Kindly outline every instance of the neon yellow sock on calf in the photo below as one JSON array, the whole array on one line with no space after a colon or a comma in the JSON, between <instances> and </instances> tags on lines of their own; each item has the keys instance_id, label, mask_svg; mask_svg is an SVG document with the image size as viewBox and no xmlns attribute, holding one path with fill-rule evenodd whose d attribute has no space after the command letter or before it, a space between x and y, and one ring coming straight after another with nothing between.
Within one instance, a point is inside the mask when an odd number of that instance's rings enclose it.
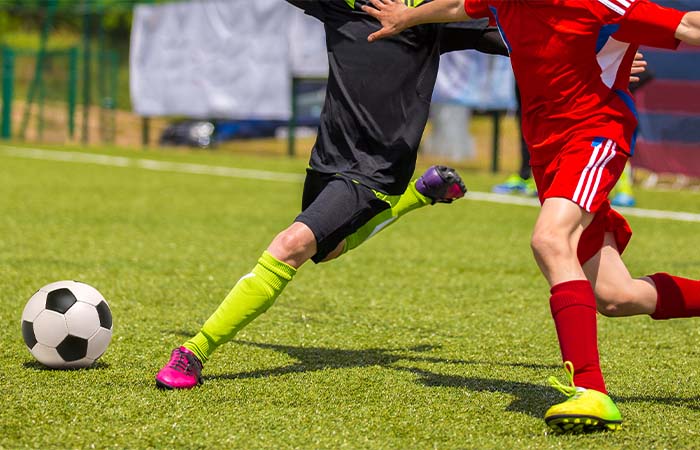
<instances>
[{"instance_id":1,"label":"neon yellow sock on calf","mask_svg":"<svg viewBox=\"0 0 700 450\"><path fill-rule=\"evenodd\" d=\"M190 350L204 363L219 346L230 340L245 326L268 309L283 290L296 273L296 269L283 262L278 260L266 251L260 258L257 264L250 273L242 277L236 284L213 314L207 320L198 334L186 342L183 346Z\"/></svg>"},{"instance_id":2,"label":"neon yellow sock on calf","mask_svg":"<svg viewBox=\"0 0 700 450\"><path fill-rule=\"evenodd\" d=\"M431 204L432 200L419 192L415 187L416 179L409 184L405 192L399 196L391 196L375 191L375 195L389 204L390 208L383 211L375 216L371 219L354 233L346 237L346 243L342 253L344 253L357 247L365 241L379 232L383 230L407 213L417 209Z\"/></svg>"}]
</instances>

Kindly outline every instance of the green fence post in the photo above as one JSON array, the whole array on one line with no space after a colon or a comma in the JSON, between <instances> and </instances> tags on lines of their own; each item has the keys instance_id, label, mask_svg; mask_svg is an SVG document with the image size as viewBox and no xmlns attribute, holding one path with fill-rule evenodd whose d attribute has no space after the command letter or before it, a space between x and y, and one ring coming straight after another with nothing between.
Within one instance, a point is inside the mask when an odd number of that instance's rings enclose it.
<instances>
[{"instance_id":1,"label":"green fence post","mask_svg":"<svg viewBox=\"0 0 700 450\"><path fill-rule=\"evenodd\" d=\"M89 1L83 0L82 4L83 8L83 80L82 93L83 97L82 130L82 135L81 140L84 145L88 144L89 140L89 121L91 97L91 39L92 15Z\"/></svg>"},{"instance_id":2,"label":"green fence post","mask_svg":"<svg viewBox=\"0 0 700 450\"><path fill-rule=\"evenodd\" d=\"M492 143L493 148L492 157L491 169L492 173L497 173L499 170L500 143L501 125L502 112L495 109L492 113L493 126Z\"/></svg>"},{"instance_id":3,"label":"green fence post","mask_svg":"<svg viewBox=\"0 0 700 450\"><path fill-rule=\"evenodd\" d=\"M39 105L38 109L37 132L37 136L39 141L43 141L44 121L44 110L46 89L45 82L42 76L39 82L39 88L38 86L39 94Z\"/></svg>"},{"instance_id":4,"label":"green fence post","mask_svg":"<svg viewBox=\"0 0 700 450\"><path fill-rule=\"evenodd\" d=\"M68 123L68 133L71 140L75 138L75 116L77 100L77 70L79 53L77 47L73 47L68 50L69 66L68 86L67 93Z\"/></svg>"},{"instance_id":5,"label":"green fence post","mask_svg":"<svg viewBox=\"0 0 700 450\"><path fill-rule=\"evenodd\" d=\"M109 106L111 114L110 117L110 132L108 138L108 142L114 144L117 130L116 120L117 98L118 81L119 59L118 55L116 51L109 52L111 65L109 73L111 74L109 86Z\"/></svg>"},{"instance_id":6,"label":"green fence post","mask_svg":"<svg viewBox=\"0 0 700 450\"><path fill-rule=\"evenodd\" d=\"M298 117L297 96L298 84L298 80L296 77L292 77L291 86L291 113L290 118L288 122L288 157L294 157L296 152L295 153L296 128Z\"/></svg>"},{"instance_id":7,"label":"green fence post","mask_svg":"<svg viewBox=\"0 0 700 450\"><path fill-rule=\"evenodd\" d=\"M48 0L46 7L46 17L41 31L39 48L37 54L37 59L35 67L34 76L28 90L27 99L19 133L21 138L24 139L30 118L32 105L36 91L41 88L43 81L43 76L45 61L47 54L47 44L54 17L56 12L57 4L57 0Z\"/></svg>"},{"instance_id":8,"label":"green fence post","mask_svg":"<svg viewBox=\"0 0 700 450\"><path fill-rule=\"evenodd\" d=\"M96 4L94 11L94 19L96 28L97 40L97 91L99 110L99 132L102 144L108 140L107 119L108 115L105 104L106 96L106 74L110 68L105 67L108 62L105 47L105 35L103 23L103 9L100 4Z\"/></svg>"},{"instance_id":9,"label":"green fence post","mask_svg":"<svg viewBox=\"0 0 700 450\"><path fill-rule=\"evenodd\" d=\"M142 145L145 149L146 148L150 145L150 118L148 117L142 117L142 130L141 128L142 134Z\"/></svg>"},{"instance_id":10,"label":"green fence post","mask_svg":"<svg viewBox=\"0 0 700 450\"><path fill-rule=\"evenodd\" d=\"M14 52L10 47L2 46L2 58L3 62L2 73L2 107L0 131L0 137L8 140L11 136L11 114L13 97L14 79Z\"/></svg>"}]
</instances>

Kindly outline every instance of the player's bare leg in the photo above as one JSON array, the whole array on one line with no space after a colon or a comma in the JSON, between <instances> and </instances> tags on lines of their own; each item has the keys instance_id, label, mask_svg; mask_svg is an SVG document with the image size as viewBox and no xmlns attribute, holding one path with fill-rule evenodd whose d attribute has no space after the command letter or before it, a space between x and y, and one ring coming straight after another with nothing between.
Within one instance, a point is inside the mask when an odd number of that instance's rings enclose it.
<instances>
[{"instance_id":1,"label":"player's bare leg","mask_svg":"<svg viewBox=\"0 0 700 450\"><path fill-rule=\"evenodd\" d=\"M597 302L597 309L601 314L612 317L619 317L643 314L652 315L656 309L657 297L657 291L654 283L650 277L633 278L622 260L612 233L608 232L605 236L604 244L601 251L583 265L584 270L594 289Z\"/></svg>"},{"instance_id":2,"label":"player's bare leg","mask_svg":"<svg viewBox=\"0 0 700 450\"><path fill-rule=\"evenodd\" d=\"M297 269L310 259L317 252L317 246L315 236L308 226L299 222L295 222L285 230L277 235L268 247L267 251L278 260Z\"/></svg>"},{"instance_id":3,"label":"player's bare leg","mask_svg":"<svg viewBox=\"0 0 700 450\"><path fill-rule=\"evenodd\" d=\"M578 260L577 251L579 240L583 231L591 222L594 216L569 200L562 198L548 198L544 202L533 233L531 244L536 261L551 287L550 307L555 323L561 351L568 377L567 384L560 383L555 379L549 379L553 386L570 398L564 402L553 406L545 413L545 421L556 432L579 431L589 431L620 428L621 417L615 405L608 396L600 368L597 341L596 302L592 288Z\"/></svg>"},{"instance_id":4,"label":"player's bare leg","mask_svg":"<svg viewBox=\"0 0 700 450\"><path fill-rule=\"evenodd\" d=\"M576 204L567 199L561 198L547 198L543 204L534 229L531 241L532 250L538 265L551 287L566 281L577 280L585 280L586 277L577 258L577 248L579 239L586 226L592 221L593 215L582 209Z\"/></svg>"},{"instance_id":5,"label":"player's bare leg","mask_svg":"<svg viewBox=\"0 0 700 450\"><path fill-rule=\"evenodd\" d=\"M624 264L619 253L612 233L606 233L604 245L600 252L584 265L584 269L594 287L598 306L598 311L607 316L618 317L646 314L657 320L693 317L700 316L700 281L676 276L661 272L638 278L632 278Z\"/></svg>"}]
</instances>

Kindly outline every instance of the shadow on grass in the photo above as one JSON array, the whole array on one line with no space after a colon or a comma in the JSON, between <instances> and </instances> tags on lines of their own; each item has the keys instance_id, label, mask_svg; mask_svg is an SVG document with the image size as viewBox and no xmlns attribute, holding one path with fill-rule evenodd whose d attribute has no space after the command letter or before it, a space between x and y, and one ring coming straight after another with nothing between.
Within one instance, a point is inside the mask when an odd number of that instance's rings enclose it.
<instances>
[{"instance_id":1,"label":"shadow on grass","mask_svg":"<svg viewBox=\"0 0 700 450\"><path fill-rule=\"evenodd\" d=\"M109 364L105 362L99 361L88 367L82 368L51 368L46 366L42 364L37 361L27 361L22 364L25 369L30 369L44 371L64 371L68 370L72 371L85 370L105 370L110 368Z\"/></svg>"},{"instance_id":2,"label":"shadow on grass","mask_svg":"<svg viewBox=\"0 0 700 450\"><path fill-rule=\"evenodd\" d=\"M230 374L223 374L204 376L206 380L226 379L234 380L269 377L331 369L357 368L375 366L414 374L417 378L416 382L427 387L443 387L462 388L475 392L488 392L509 394L515 398L505 411L523 413L540 419L548 407L565 399L548 385L495 379L439 374L427 370L406 366L412 363L430 363L464 365L482 365L552 370L561 369L559 364L545 365L541 364L500 362L473 360L456 360L426 356L416 354L430 351L440 346L425 345L405 348L377 348L358 350L336 349L269 344L244 341L235 341L239 344L284 353L298 361L282 367ZM695 411L700 411L700 396L689 397L629 396L612 396L617 403L653 403L685 408Z\"/></svg>"},{"instance_id":3,"label":"shadow on grass","mask_svg":"<svg viewBox=\"0 0 700 450\"><path fill-rule=\"evenodd\" d=\"M617 396L613 395L613 400L617 403L651 403L662 404L675 407L685 408L694 411L700 411L700 396L687 397L685 398L665 396L666 397L652 396Z\"/></svg>"},{"instance_id":4,"label":"shadow on grass","mask_svg":"<svg viewBox=\"0 0 700 450\"><path fill-rule=\"evenodd\" d=\"M564 398L548 386L522 382L445 375L433 373L429 371L411 368L394 368L414 373L419 377L418 382L426 386L432 386L466 388L471 391L480 392L495 392L513 395L515 399L505 410L524 413L538 418L543 416L547 408L553 404L561 402ZM634 403L647 403L660 404L687 409L700 412L700 396L687 397L633 396L620 396L612 395L613 399L617 404Z\"/></svg>"},{"instance_id":5,"label":"shadow on grass","mask_svg":"<svg viewBox=\"0 0 700 450\"><path fill-rule=\"evenodd\" d=\"M233 379L266 377L291 373L308 372L326 369L355 368L359 367L378 366L387 367L400 361L438 363L447 364L476 364L499 365L511 367L521 367L537 369L559 369L561 365L543 365L524 363L495 363L490 361L458 360L423 356L407 355L406 352L417 353L427 352L440 347L431 345L424 345L405 348L377 348L357 350L323 348L319 347L305 347L259 343L244 341L234 341L238 344L285 353L299 362L282 367L236 374L214 376L210 378L222 378Z\"/></svg>"},{"instance_id":6,"label":"shadow on grass","mask_svg":"<svg viewBox=\"0 0 700 450\"><path fill-rule=\"evenodd\" d=\"M550 387L531 383L474 377L468 377L438 374L420 369L402 367L397 369L415 374L418 378L417 382L428 387L446 387L463 388L475 392L489 392L507 394L516 398L506 407L506 411L523 413L537 418L541 418L549 406L554 402Z\"/></svg>"},{"instance_id":7,"label":"shadow on grass","mask_svg":"<svg viewBox=\"0 0 700 450\"><path fill-rule=\"evenodd\" d=\"M197 334L197 330L177 329L179 330L170 330L164 331L165 334L177 336L183 338L188 339Z\"/></svg>"},{"instance_id":8,"label":"shadow on grass","mask_svg":"<svg viewBox=\"0 0 700 450\"><path fill-rule=\"evenodd\" d=\"M428 345L406 348L397 348L389 349L379 348L358 350L334 349L315 347L303 347L235 341L239 344L285 353L298 361L282 367L231 374L222 374L205 376L205 380L227 379L232 380L267 377L329 369L357 368L375 366L383 367L394 370L412 373L417 376L417 383L430 387L456 387L478 392L490 392L505 393L516 397L506 410L522 413L540 418L555 396L547 386L535 384L484 378L443 375L420 369L404 366L411 363L470 364L501 365L511 367L522 367L538 369L555 369L561 366L514 363L498 363L483 361L457 360L415 355L415 353L426 352L438 347ZM395 365L401 361L402 365Z\"/></svg>"}]
</instances>

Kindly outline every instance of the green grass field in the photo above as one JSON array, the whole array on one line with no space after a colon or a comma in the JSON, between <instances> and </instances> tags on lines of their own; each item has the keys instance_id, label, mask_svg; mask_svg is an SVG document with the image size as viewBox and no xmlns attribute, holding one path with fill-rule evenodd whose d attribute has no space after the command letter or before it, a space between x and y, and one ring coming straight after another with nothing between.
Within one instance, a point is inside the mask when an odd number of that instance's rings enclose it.
<instances>
[{"instance_id":1,"label":"green grass field","mask_svg":"<svg viewBox=\"0 0 700 450\"><path fill-rule=\"evenodd\" d=\"M273 307L210 359L203 387L187 392L156 391L153 376L168 359L169 351L195 332L239 277L249 271L274 234L287 226L298 212L302 183L150 170L124 163L127 167L11 156L0 144L0 356L0 398L0 448L288 448L437 449L596 448L697 448L700 417L699 358L700 331L697 320L654 322L650 318L600 319L601 357L609 388L626 421L622 432L563 437L547 433L541 417L550 404L564 399L544 382L551 375L563 375L547 300L549 291L530 254L529 239L537 208L468 200L421 209L341 259L325 265L306 265ZM106 354L92 370L51 371L34 363L20 336L20 316L26 300L42 285L60 279L78 279L97 287L108 298L114 317L114 337ZM625 259L636 276L661 270L698 278L700 262L697 246L698 223L630 217L635 234ZM105 155L136 158L302 174L306 161L229 154L151 151L145 153L110 149ZM700 212L700 193L639 191L638 200L644 208ZM471 191L484 191L503 177L470 171L463 174Z\"/></svg>"}]
</instances>

